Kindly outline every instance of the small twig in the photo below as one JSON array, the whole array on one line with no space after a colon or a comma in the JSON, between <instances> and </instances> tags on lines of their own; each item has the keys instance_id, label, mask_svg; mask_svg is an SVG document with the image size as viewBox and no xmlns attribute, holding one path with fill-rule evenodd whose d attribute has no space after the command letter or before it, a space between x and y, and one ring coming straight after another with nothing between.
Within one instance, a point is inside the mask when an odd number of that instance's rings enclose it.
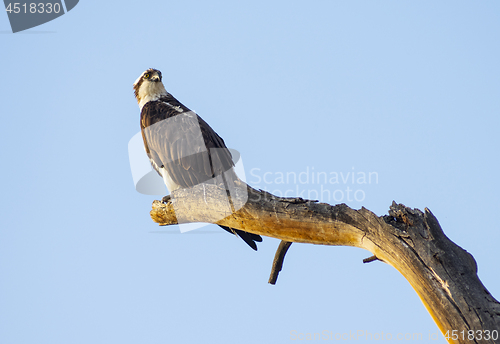
<instances>
[{"instance_id":1,"label":"small twig","mask_svg":"<svg viewBox=\"0 0 500 344\"><path fill-rule=\"evenodd\" d=\"M363 263L369 263L380 259L374 255L375 256L373 256L363 259Z\"/></svg>"},{"instance_id":2,"label":"small twig","mask_svg":"<svg viewBox=\"0 0 500 344\"><path fill-rule=\"evenodd\" d=\"M275 285L280 271L282 270L283 263L285 255L290 246L291 246L292 242L289 242L282 240L279 245L276 252L274 259L270 276L268 283Z\"/></svg>"}]
</instances>

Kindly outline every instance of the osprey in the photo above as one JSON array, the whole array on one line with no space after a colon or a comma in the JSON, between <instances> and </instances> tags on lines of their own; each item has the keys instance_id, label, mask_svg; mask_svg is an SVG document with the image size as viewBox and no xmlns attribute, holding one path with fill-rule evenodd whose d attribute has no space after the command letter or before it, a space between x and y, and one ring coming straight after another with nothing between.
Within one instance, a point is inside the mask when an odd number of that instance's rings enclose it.
<instances>
[{"instance_id":1,"label":"osprey","mask_svg":"<svg viewBox=\"0 0 500 344\"><path fill-rule=\"evenodd\" d=\"M159 173L170 192L182 188L189 188L202 183L215 183L223 175L231 177L225 182L232 182L239 180L233 169L234 165L232 157L223 140L204 120L181 103L169 93L166 90L162 82L162 75L160 71L155 69L148 69L137 79L133 85L135 96L141 109L140 124L146 152L154 169ZM240 237L253 249L257 250L256 242L261 242L262 238L258 235L227 227L220 226L225 230Z\"/></svg>"}]
</instances>

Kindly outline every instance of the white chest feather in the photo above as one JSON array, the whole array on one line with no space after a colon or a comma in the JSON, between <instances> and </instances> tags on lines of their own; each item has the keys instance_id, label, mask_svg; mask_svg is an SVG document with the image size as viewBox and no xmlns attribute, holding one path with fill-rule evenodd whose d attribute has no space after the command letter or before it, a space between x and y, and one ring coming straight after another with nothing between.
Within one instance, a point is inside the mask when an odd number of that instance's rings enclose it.
<instances>
[{"instance_id":1,"label":"white chest feather","mask_svg":"<svg viewBox=\"0 0 500 344\"><path fill-rule=\"evenodd\" d=\"M170 193L175 190L179 189L180 187L180 185L175 183L171 178L170 176L164 168L160 168L160 171L163 178L163 180Z\"/></svg>"},{"instance_id":2,"label":"white chest feather","mask_svg":"<svg viewBox=\"0 0 500 344\"><path fill-rule=\"evenodd\" d=\"M139 102L139 106L141 110L144 105L148 102L158 100L159 98L168 94L161 82L144 82L139 89L137 96Z\"/></svg>"},{"instance_id":3,"label":"white chest feather","mask_svg":"<svg viewBox=\"0 0 500 344\"><path fill-rule=\"evenodd\" d=\"M163 179L164 183L170 192L171 192L180 188L180 185L176 184L172 179L168 173L165 168L158 166L153 159L149 159L154 168L158 171L159 171Z\"/></svg>"}]
</instances>

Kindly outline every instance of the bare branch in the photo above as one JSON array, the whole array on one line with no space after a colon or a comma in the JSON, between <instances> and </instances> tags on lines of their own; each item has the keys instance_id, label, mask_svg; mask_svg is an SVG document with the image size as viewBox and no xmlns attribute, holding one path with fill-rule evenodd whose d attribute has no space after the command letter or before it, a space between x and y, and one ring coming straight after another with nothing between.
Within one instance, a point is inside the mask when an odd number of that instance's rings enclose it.
<instances>
[{"instance_id":1,"label":"bare branch","mask_svg":"<svg viewBox=\"0 0 500 344\"><path fill-rule=\"evenodd\" d=\"M478 279L476 262L470 254L454 243L443 232L438 221L427 207L424 212L392 202L388 215L379 217L365 208L354 210L344 204L332 205L296 198L283 198L242 185L236 195L248 193L248 200L242 208L233 213L224 213L223 201L227 203L227 191L208 186L202 190L177 190L167 204L155 201L151 213L152 219L161 225L176 224L178 215L182 213L183 222L204 222L215 223L253 233L276 238L289 242L360 247L369 251L378 259L394 267L408 280L443 333L447 331L491 331L500 329L500 305ZM494 343L494 339L486 340L458 339L457 343Z\"/></svg>"},{"instance_id":2,"label":"bare branch","mask_svg":"<svg viewBox=\"0 0 500 344\"><path fill-rule=\"evenodd\" d=\"M268 283L275 285L278 277L279 273L282 269L284 258L288 250L292 243L293 242L289 242L282 240L279 245L275 255L269 280Z\"/></svg>"},{"instance_id":3,"label":"bare branch","mask_svg":"<svg viewBox=\"0 0 500 344\"><path fill-rule=\"evenodd\" d=\"M379 260L376 256L373 256L363 259L363 263L369 263L374 261Z\"/></svg>"}]
</instances>

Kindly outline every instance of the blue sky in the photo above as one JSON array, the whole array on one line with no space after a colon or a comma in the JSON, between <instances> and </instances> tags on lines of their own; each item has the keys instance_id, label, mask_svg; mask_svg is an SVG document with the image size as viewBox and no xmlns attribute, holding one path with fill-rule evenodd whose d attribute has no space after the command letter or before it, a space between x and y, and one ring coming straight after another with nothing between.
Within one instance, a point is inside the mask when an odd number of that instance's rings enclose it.
<instances>
[{"instance_id":1,"label":"blue sky","mask_svg":"<svg viewBox=\"0 0 500 344\"><path fill-rule=\"evenodd\" d=\"M271 2L187 1L95 2L82 0L72 11L50 23L12 35L6 13L0 16L2 126L0 130L2 172L0 232L0 342L5 343L295 343L293 333L330 332L334 334L363 331L375 334L423 334L421 342L446 343L440 334L438 340L427 339L439 330L408 283L396 270L382 263L361 264L371 253L355 248L292 244L276 287L266 284L278 240L265 237L257 252L213 225L181 235L177 227L159 227L148 217L152 201L159 197L142 195L134 190L127 152L128 141L139 131L139 109L133 96L132 83L147 67L161 69L166 88L187 106L196 111L224 138L228 146L241 152L248 183L275 193L317 193L322 201L366 208L384 216L393 200L415 208L428 207L436 215L448 237L476 257L482 282L495 297L500 296L500 276L495 257L500 236L495 216L500 210L498 157L500 114L500 4L495 1L468 2L462 1L355 1ZM280 175L312 175L312 171L329 174L377 173L372 183L345 182L281 182ZM359 196L348 199L347 187Z\"/></svg>"}]
</instances>

